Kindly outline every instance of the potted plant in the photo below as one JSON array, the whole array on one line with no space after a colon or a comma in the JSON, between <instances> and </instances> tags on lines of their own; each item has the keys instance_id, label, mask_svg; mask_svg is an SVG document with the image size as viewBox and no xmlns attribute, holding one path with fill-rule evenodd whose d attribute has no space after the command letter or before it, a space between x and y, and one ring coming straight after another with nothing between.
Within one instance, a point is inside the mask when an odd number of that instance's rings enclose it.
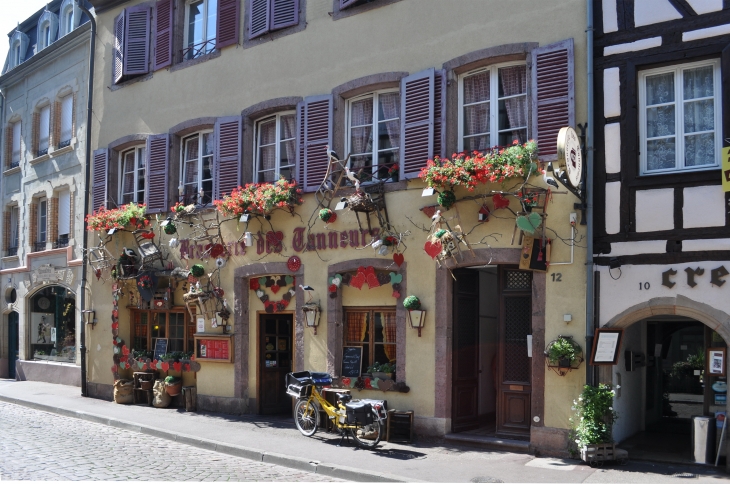
<instances>
[{"instance_id":1,"label":"potted plant","mask_svg":"<svg viewBox=\"0 0 730 484\"><path fill-rule=\"evenodd\" d=\"M108 231L112 229L122 229L129 228L133 230L143 228L149 225L149 220L145 218L146 206L143 204L130 203L114 209L108 209L101 207L86 217L87 227L87 231Z\"/></svg>"},{"instance_id":2,"label":"potted plant","mask_svg":"<svg viewBox=\"0 0 730 484\"><path fill-rule=\"evenodd\" d=\"M571 337L559 336L556 340L551 343L546 352L546 356L552 365L556 365L561 368L569 368L577 361L582 350L578 344L573 341Z\"/></svg>"},{"instance_id":3,"label":"potted plant","mask_svg":"<svg viewBox=\"0 0 730 484\"><path fill-rule=\"evenodd\" d=\"M395 371L395 366L391 363L385 363L381 364L377 362L367 368L367 372L371 374L375 378L382 380L393 379L393 374Z\"/></svg>"},{"instance_id":4,"label":"potted plant","mask_svg":"<svg viewBox=\"0 0 730 484\"><path fill-rule=\"evenodd\" d=\"M178 377L171 376L167 376L164 381L165 381L165 387L167 394L171 396L175 396L180 394L182 390L182 379Z\"/></svg>"},{"instance_id":5,"label":"potted plant","mask_svg":"<svg viewBox=\"0 0 730 484\"><path fill-rule=\"evenodd\" d=\"M612 436L612 426L618 417L617 412L613 410L613 400L615 393L611 385L602 383L595 387L586 385L578 399L573 401L572 409L576 413L569 419L571 423L570 438L575 442L583 460L589 464L609 460L615 460L615 451Z\"/></svg>"}]
</instances>

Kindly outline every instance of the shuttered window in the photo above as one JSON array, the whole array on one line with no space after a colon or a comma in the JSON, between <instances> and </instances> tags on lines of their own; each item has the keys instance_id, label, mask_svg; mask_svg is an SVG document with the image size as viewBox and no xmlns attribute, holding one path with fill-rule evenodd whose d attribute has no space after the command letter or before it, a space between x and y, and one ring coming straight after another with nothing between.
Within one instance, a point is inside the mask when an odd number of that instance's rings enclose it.
<instances>
[{"instance_id":1,"label":"shuttered window","mask_svg":"<svg viewBox=\"0 0 730 484\"><path fill-rule=\"evenodd\" d=\"M328 167L329 161L326 149L327 145L332 146L332 133L333 99L332 95L319 95L305 98L297 107L299 129L299 149L297 150L300 184L305 192L316 191L322 183Z\"/></svg>"},{"instance_id":2,"label":"shuttered window","mask_svg":"<svg viewBox=\"0 0 730 484\"><path fill-rule=\"evenodd\" d=\"M137 75L148 74L150 67L150 44L151 22L151 8L146 5L137 5L123 10L121 14L114 19L114 38L112 48L112 81L116 84Z\"/></svg>"},{"instance_id":3,"label":"shuttered window","mask_svg":"<svg viewBox=\"0 0 730 484\"><path fill-rule=\"evenodd\" d=\"M58 193L58 235L59 241L67 241L70 233L70 219L71 215L70 210L70 203L71 199L69 190L65 190Z\"/></svg>"},{"instance_id":4,"label":"shuttered window","mask_svg":"<svg viewBox=\"0 0 730 484\"><path fill-rule=\"evenodd\" d=\"M275 182L281 177L288 179L294 178L296 161L296 115L293 111L276 114L256 122L256 182Z\"/></svg>"},{"instance_id":5,"label":"shuttered window","mask_svg":"<svg viewBox=\"0 0 730 484\"><path fill-rule=\"evenodd\" d=\"M19 121L12 124L12 142L11 167L18 166L20 161L21 149L21 122Z\"/></svg>"},{"instance_id":6,"label":"shuttered window","mask_svg":"<svg viewBox=\"0 0 730 484\"><path fill-rule=\"evenodd\" d=\"M73 102L74 98L73 94L70 94L61 99L60 106L61 111L60 120L60 137L58 145L60 147L68 146L73 136Z\"/></svg>"},{"instance_id":7,"label":"shuttered window","mask_svg":"<svg viewBox=\"0 0 730 484\"><path fill-rule=\"evenodd\" d=\"M136 147L122 153L120 157L119 196L120 204L127 204L133 202L139 204L144 203L145 199L146 166L145 147Z\"/></svg>"},{"instance_id":8,"label":"shuttered window","mask_svg":"<svg viewBox=\"0 0 730 484\"><path fill-rule=\"evenodd\" d=\"M258 37L267 33L289 27L294 26L299 24L299 0L249 0L249 37L251 39Z\"/></svg>"},{"instance_id":9,"label":"shuttered window","mask_svg":"<svg viewBox=\"0 0 730 484\"><path fill-rule=\"evenodd\" d=\"M9 249L17 249L19 245L19 206L12 206L10 212L10 228Z\"/></svg>"},{"instance_id":10,"label":"shuttered window","mask_svg":"<svg viewBox=\"0 0 730 484\"><path fill-rule=\"evenodd\" d=\"M213 165L214 181L214 199L220 199L239 186L241 181L241 160L242 124L240 116L220 117L216 120L214 136L215 140L215 148Z\"/></svg>"},{"instance_id":11,"label":"shuttered window","mask_svg":"<svg viewBox=\"0 0 730 484\"><path fill-rule=\"evenodd\" d=\"M50 120L51 108L49 104L40 109L39 115L38 132L38 146L36 156L41 156L48 153L50 134Z\"/></svg>"},{"instance_id":12,"label":"shuttered window","mask_svg":"<svg viewBox=\"0 0 730 484\"><path fill-rule=\"evenodd\" d=\"M157 70L170 66L172 62L173 36L173 0L157 0L155 8L155 54L154 69Z\"/></svg>"},{"instance_id":13,"label":"shuttered window","mask_svg":"<svg viewBox=\"0 0 730 484\"><path fill-rule=\"evenodd\" d=\"M183 57L186 60L191 60L203 55L211 53L216 47L216 34L217 22L218 0L188 0L186 3L185 14L185 27Z\"/></svg>"},{"instance_id":14,"label":"shuttered window","mask_svg":"<svg viewBox=\"0 0 730 484\"><path fill-rule=\"evenodd\" d=\"M182 197L185 204L191 203L204 205L210 203L213 199L213 162L215 147L214 133L210 131L204 131L182 139L181 156L182 163L180 184Z\"/></svg>"},{"instance_id":15,"label":"shuttered window","mask_svg":"<svg viewBox=\"0 0 730 484\"><path fill-rule=\"evenodd\" d=\"M346 152L350 154L350 168L362 182L390 179L395 170L399 170L399 164L401 128L400 118L401 102L400 94L397 90L371 93L347 101L347 119Z\"/></svg>"},{"instance_id":16,"label":"shuttered window","mask_svg":"<svg viewBox=\"0 0 730 484\"><path fill-rule=\"evenodd\" d=\"M93 171L92 176L93 184L91 193L92 197L91 204L92 202L91 211L93 212L97 210L102 206L107 208L106 202L107 190L108 158L108 151L105 149L95 150L93 154Z\"/></svg>"},{"instance_id":17,"label":"shuttered window","mask_svg":"<svg viewBox=\"0 0 730 484\"><path fill-rule=\"evenodd\" d=\"M527 141L527 69L524 63L492 66L462 75L459 80L459 151L483 151L495 146L504 146L512 144L515 139L521 144Z\"/></svg>"}]
</instances>

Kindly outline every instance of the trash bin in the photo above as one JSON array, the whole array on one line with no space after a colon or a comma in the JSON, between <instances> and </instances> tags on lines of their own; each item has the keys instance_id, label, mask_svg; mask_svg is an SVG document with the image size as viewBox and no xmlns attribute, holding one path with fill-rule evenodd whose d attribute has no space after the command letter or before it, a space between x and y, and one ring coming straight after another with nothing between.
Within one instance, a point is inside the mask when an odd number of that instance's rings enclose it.
<instances>
[{"instance_id":1,"label":"trash bin","mask_svg":"<svg viewBox=\"0 0 730 484\"><path fill-rule=\"evenodd\" d=\"M698 416L692 416L692 423L693 455L696 463L707 464L714 464L715 454L716 428L714 417Z\"/></svg>"}]
</instances>

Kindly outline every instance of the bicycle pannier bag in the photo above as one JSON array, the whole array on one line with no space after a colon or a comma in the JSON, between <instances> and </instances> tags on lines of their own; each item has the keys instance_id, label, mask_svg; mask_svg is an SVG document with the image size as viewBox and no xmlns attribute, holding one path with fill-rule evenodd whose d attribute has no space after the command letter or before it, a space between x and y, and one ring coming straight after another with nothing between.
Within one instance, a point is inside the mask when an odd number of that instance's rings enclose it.
<instances>
[{"instance_id":1,"label":"bicycle pannier bag","mask_svg":"<svg viewBox=\"0 0 730 484\"><path fill-rule=\"evenodd\" d=\"M361 425L368 425L373 423L373 417L371 403L354 402L346 404L347 418L347 424L353 424L358 423Z\"/></svg>"}]
</instances>

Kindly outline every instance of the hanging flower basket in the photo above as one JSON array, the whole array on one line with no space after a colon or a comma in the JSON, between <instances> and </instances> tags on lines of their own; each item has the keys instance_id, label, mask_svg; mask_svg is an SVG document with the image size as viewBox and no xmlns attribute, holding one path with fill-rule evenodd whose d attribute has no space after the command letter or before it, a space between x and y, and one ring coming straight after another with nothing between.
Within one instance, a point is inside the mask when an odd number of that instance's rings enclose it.
<instances>
[{"instance_id":1,"label":"hanging flower basket","mask_svg":"<svg viewBox=\"0 0 730 484\"><path fill-rule=\"evenodd\" d=\"M579 368L583 360L583 351L580 345L574 341L571 336L565 336L559 335L556 339L550 342L547 346L544 353L546 358L546 366L554 371L559 375L563 376L572 370Z\"/></svg>"},{"instance_id":2,"label":"hanging flower basket","mask_svg":"<svg viewBox=\"0 0 730 484\"><path fill-rule=\"evenodd\" d=\"M301 189L299 189L295 180L289 181L281 177L279 180L273 183L266 183L248 184L244 187L239 187L233 190L230 195L225 195L222 200L216 200L212 202L220 213L227 217L238 216L248 213L254 215L269 215L274 209L283 209L293 214L295 207L303 203Z\"/></svg>"},{"instance_id":3,"label":"hanging flower basket","mask_svg":"<svg viewBox=\"0 0 730 484\"><path fill-rule=\"evenodd\" d=\"M145 204L140 204L130 203L117 208L108 210L103 207L86 216L87 231L108 231L114 229L124 229L129 228L130 230L141 229L149 225L149 220L145 218L146 208Z\"/></svg>"}]
</instances>

